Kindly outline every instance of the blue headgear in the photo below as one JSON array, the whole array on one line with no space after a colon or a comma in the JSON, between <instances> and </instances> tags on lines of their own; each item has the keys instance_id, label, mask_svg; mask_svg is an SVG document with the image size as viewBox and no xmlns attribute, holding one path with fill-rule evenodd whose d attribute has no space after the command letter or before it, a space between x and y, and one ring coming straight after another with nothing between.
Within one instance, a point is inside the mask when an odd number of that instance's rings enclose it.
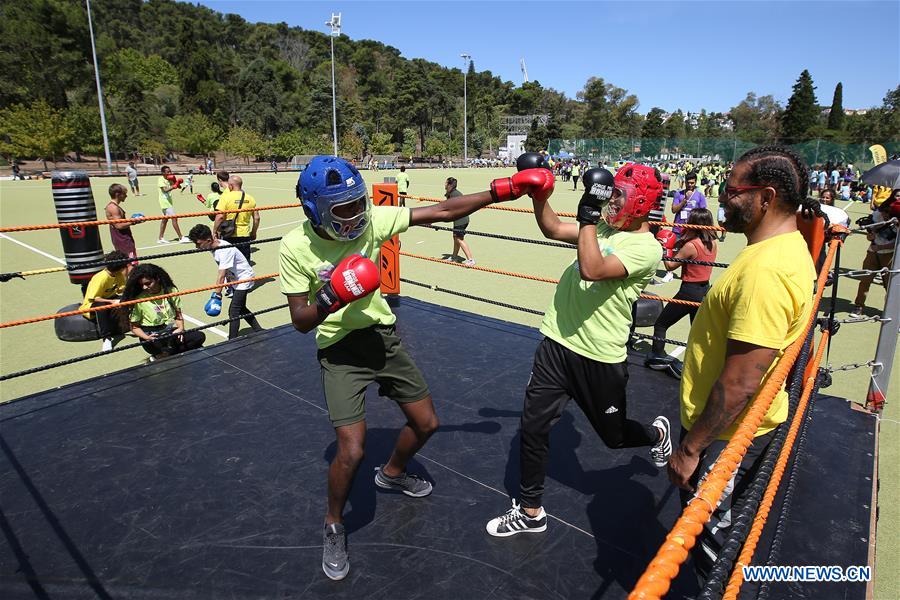
<instances>
[{"instance_id":1,"label":"blue headgear","mask_svg":"<svg viewBox=\"0 0 900 600\"><path fill-rule=\"evenodd\" d=\"M300 175L296 188L297 196L301 201L304 212L314 226L324 231L332 238L339 241L348 241L356 238L364 232L369 223L371 206L363 179L358 170L344 159L331 156L315 156ZM336 207L358 203L358 209L352 216L340 216L333 214Z\"/></svg>"}]
</instances>

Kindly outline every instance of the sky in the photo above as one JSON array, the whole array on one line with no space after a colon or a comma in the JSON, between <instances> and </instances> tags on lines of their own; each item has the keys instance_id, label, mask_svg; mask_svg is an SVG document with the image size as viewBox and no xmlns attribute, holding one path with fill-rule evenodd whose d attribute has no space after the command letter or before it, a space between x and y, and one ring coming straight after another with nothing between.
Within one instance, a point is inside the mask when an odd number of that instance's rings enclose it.
<instances>
[{"instance_id":1,"label":"sky","mask_svg":"<svg viewBox=\"0 0 900 600\"><path fill-rule=\"evenodd\" d=\"M250 22L281 23L324 32L332 13L342 13L342 33L354 40L373 39L398 49L405 58L422 58L445 66L463 68L462 52L470 54L478 71L489 70L506 81L521 85L520 59L525 58L529 78L574 98L592 75L638 95L642 114L657 106L667 111L728 111L753 90L758 96L771 95L785 105L803 68L811 71L819 104L830 105L836 83L843 82L843 108L863 108L881 105L884 95L900 83L900 10L899 1L706 1L702 2L646 1L623 2L530 0L479 1L465 0L371 1L261 0L203 0L199 3L223 13L237 13Z\"/></svg>"}]
</instances>

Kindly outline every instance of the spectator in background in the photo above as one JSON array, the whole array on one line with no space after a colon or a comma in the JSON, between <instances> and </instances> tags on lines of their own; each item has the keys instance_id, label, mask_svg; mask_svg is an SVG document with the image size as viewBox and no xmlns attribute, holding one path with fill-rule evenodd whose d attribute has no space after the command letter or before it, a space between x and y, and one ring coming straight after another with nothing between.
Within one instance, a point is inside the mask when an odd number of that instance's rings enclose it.
<instances>
[{"instance_id":1,"label":"spectator in background","mask_svg":"<svg viewBox=\"0 0 900 600\"><path fill-rule=\"evenodd\" d=\"M79 310L117 304L125 289L128 264L126 255L118 251L113 251L104 256L104 260L107 264L104 269L94 274L86 288L84 298ZM113 337L122 333L120 323L125 314L119 309L108 309L89 313L82 313L84 318L96 322L102 342L102 351L110 351L113 347Z\"/></svg>"},{"instance_id":2,"label":"spectator in background","mask_svg":"<svg viewBox=\"0 0 900 600\"><path fill-rule=\"evenodd\" d=\"M898 231L898 226L896 222L889 224L892 219L892 213L900 213L900 189L894 189L889 199L883 201L872 216L875 227L870 227L867 234L867 239L871 242L862 265L862 269L874 271L885 268L890 269L894 258L894 248ZM861 316L864 312L867 293L876 275L871 274L862 277L859 282L857 294L854 303L853 315ZM881 273L882 284L887 291L890 278L889 274Z\"/></svg>"},{"instance_id":3,"label":"spectator in background","mask_svg":"<svg viewBox=\"0 0 900 600\"><path fill-rule=\"evenodd\" d=\"M706 198L703 193L696 189L697 181L697 173L692 171L686 175L685 182L685 189L676 191L673 200L673 208L674 220L676 224L682 224L687 222L691 211L697 208L707 208L707 203ZM680 237L682 234L682 227L673 227L673 232Z\"/></svg>"},{"instance_id":4,"label":"spectator in background","mask_svg":"<svg viewBox=\"0 0 900 600\"><path fill-rule=\"evenodd\" d=\"M398 192L399 196L398 200L401 207L406 207L406 200L405 195L408 194L410 182L408 174L406 174L406 166L400 166L400 172L396 177L398 188Z\"/></svg>"},{"instance_id":5,"label":"spectator in background","mask_svg":"<svg viewBox=\"0 0 900 600\"><path fill-rule=\"evenodd\" d=\"M12 168L12 180L14 181L17 179L24 180L24 177L21 175L20 168L18 161L14 159L11 166Z\"/></svg>"},{"instance_id":6,"label":"spectator in background","mask_svg":"<svg viewBox=\"0 0 900 600\"><path fill-rule=\"evenodd\" d=\"M655 370L667 370L680 379L681 366L673 357L665 353L665 343L660 340L665 338L668 329L687 315L692 324L699 307L689 306L671 302L665 306L654 324L654 338L650 357L645 362L645 366ZM663 263L668 272L682 267L681 287L673 298L701 303L710 287L709 283L713 266L680 263L664 259ZM676 248L674 258L711 262L715 261L718 249L715 230L705 230L687 229L679 241L680 249ZM691 211L687 224L711 226L713 222L711 211L704 208L698 208Z\"/></svg>"},{"instance_id":7,"label":"spectator in background","mask_svg":"<svg viewBox=\"0 0 900 600\"><path fill-rule=\"evenodd\" d=\"M226 219L234 219L236 226L234 235L222 237L231 244L236 246L250 263L251 248L248 242L256 239L260 220L259 211L243 209L256 209L256 202L254 198L242 190L242 178L236 175L231 175L228 181L229 191L223 193L219 200L218 210L223 211L242 209L243 212L216 215L213 228L213 235L219 239L218 229Z\"/></svg>"},{"instance_id":8,"label":"spectator in background","mask_svg":"<svg viewBox=\"0 0 900 600\"><path fill-rule=\"evenodd\" d=\"M111 240L114 248L128 258L133 258L137 257L135 241L131 229L132 223L111 223L109 227ZM126 215L121 205L125 201L128 191L122 184L115 183L110 186L108 191L110 199L105 208L105 212L107 220L125 219Z\"/></svg>"},{"instance_id":9,"label":"spectator in background","mask_svg":"<svg viewBox=\"0 0 900 600\"><path fill-rule=\"evenodd\" d=\"M150 361L201 347L205 340L205 335L198 331L184 332L181 296L151 301L151 297L173 293L178 290L168 273L160 267L151 263L145 263L134 268L128 276L121 302L148 298L131 306L129 316L131 332L141 340L143 349L151 356Z\"/></svg>"},{"instance_id":10,"label":"spectator in background","mask_svg":"<svg viewBox=\"0 0 900 600\"><path fill-rule=\"evenodd\" d=\"M826 169L822 166L818 172L818 182L817 189L820 195L827 185L827 179L828 175Z\"/></svg>"},{"instance_id":11,"label":"spectator in background","mask_svg":"<svg viewBox=\"0 0 900 600\"><path fill-rule=\"evenodd\" d=\"M163 215L170 216L175 215L171 192L179 187L177 184L169 179L173 174L169 166L163 166L161 169L161 175L158 179L157 186L159 193L158 201ZM183 236L176 218L161 220L158 243L163 244L169 243L164 236L167 225L170 220L179 239L176 241L187 242L191 241L187 237Z\"/></svg>"},{"instance_id":12,"label":"spectator in background","mask_svg":"<svg viewBox=\"0 0 900 600\"><path fill-rule=\"evenodd\" d=\"M131 191L137 196L143 196L140 192L138 178L138 171L136 170L134 162L131 160L126 168L126 174Z\"/></svg>"},{"instance_id":13,"label":"spectator in background","mask_svg":"<svg viewBox=\"0 0 900 600\"><path fill-rule=\"evenodd\" d=\"M471 251L467 243L464 239L465 235L465 231L470 221L469 216L467 215L454 221L452 234L453 242L453 248L452 252L446 260L455 262L458 257L458 253L461 247L466 257L464 264L467 266L475 266L475 261ZM462 196L461 192L457 189L457 179L453 177L448 177L445 183L445 198L449 199L458 196Z\"/></svg>"},{"instance_id":14,"label":"spectator in background","mask_svg":"<svg viewBox=\"0 0 900 600\"><path fill-rule=\"evenodd\" d=\"M214 239L210 229L207 225L198 224L193 227L188 235L198 249L203 249L211 251L214 259L218 266L218 276L215 284L219 286L214 292L214 296L221 300L222 287L226 280L235 281L250 279L256 276L253 269L243 254L225 240ZM229 286L233 291L232 297L228 312L230 318L228 339L234 339L239 333L240 321L237 317L242 317L255 332L263 329L259 324L256 318L247 307L246 302L247 296L256 284L252 281Z\"/></svg>"},{"instance_id":15,"label":"spectator in background","mask_svg":"<svg viewBox=\"0 0 900 600\"><path fill-rule=\"evenodd\" d=\"M207 169L207 173L212 173L214 168L213 162L212 158L208 157L206 161Z\"/></svg>"}]
</instances>

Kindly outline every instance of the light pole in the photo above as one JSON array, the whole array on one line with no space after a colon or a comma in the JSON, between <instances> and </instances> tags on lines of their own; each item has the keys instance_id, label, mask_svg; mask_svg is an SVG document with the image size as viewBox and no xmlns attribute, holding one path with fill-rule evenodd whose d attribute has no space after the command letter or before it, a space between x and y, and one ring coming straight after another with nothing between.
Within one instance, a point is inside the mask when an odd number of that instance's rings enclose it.
<instances>
[{"instance_id":1,"label":"light pole","mask_svg":"<svg viewBox=\"0 0 900 600\"><path fill-rule=\"evenodd\" d=\"M468 53L464 53L459 56L465 61L465 66L463 71L464 77L464 161L463 166L467 167L467 72L469 68L471 57Z\"/></svg>"},{"instance_id":2,"label":"light pole","mask_svg":"<svg viewBox=\"0 0 900 600\"><path fill-rule=\"evenodd\" d=\"M334 38L340 35L341 31L341 13L336 14L332 13L331 19L325 25L331 27L331 64L332 86L333 114L333 134L334 156L338 156L338 144L336 120L336 97L335 74L334 49Z\"/></svg>"},{"instance_id":3,"label":"light pole","mask_svg":"<svg viewBox=\"0 0 900 600\"><path fill-rule=\"evenodd\" d=\"M112 173L111 157L110 153L105 113L99 73L99 66L96 53L92 24L90 4L90 0L86 0L88 23L91 42L96 84L97 89L102 131L108 175Z\"/></svg>"}]
</instances>

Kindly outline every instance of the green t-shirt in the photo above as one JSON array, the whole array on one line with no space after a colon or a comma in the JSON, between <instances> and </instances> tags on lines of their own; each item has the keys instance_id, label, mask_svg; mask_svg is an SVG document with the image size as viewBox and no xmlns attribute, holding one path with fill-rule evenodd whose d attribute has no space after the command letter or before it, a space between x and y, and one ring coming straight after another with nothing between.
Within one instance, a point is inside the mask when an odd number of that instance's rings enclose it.
<instances>
[{"instance_id":1,"label":"green t-shirt","mask_svg":"<svg viewBox=\"0 0 900 600\"><path fill-rule=\"evenodd\" d=\"M216 202L220 199L221 194L213 192L206 196L205 199L206 209L211 211L215 209Z\"/></svg>"},{"instance_id":2,"label":"green t-shirt","mask_svg":"<svg viewBox=\"0 0 900 600\"><path fill-rule=\"evenodd\" d=\"M410 208L385 206L371 208L371 223L357 239L346 242L324 239L313 230L311 223L307 221L283 237L280 248L280 280L282 291L285 295L296 295L309 294L311 303L315 292L329 280L335 265L351 254L361 254L378 264L381 245L384 241L408 229L410 222ZM376 292L351 303L327 317L317 328L316 341L319 348L325 348L339 341L351 331L379 324L388 326L397 320L382 295Z\"/></svg>"},{"instance_id":3,"label":"green t-shirt","mask_svg":"<svg viewBox=\"0 0 900 600\"><path fill-rule=\"evenodd\" d=\"M182 305L180 295L169 299L141 302L131 306L130 321L138 324L142 326L161 326L166 325L174 321L177 315L177 311L181 310ZM154 296L159 294L144 293L137 297L137 299ZM179 291L175 288L164 291L166 294Z\"/></svg>"},{"instance_id":4,"label":"green t-shirt","mask_svg":"<svg viewBox=\"0 0 900 600\"><path fill-rule=\"evenodd\" d=\"M159 204L162 209L172 208L173 206L171 199L171 193L162 191L166 188L172 185L171 182L161 175L157 181L157 185L159 192Z\"/></svg>"},{"instance_id":5,"label":"green t-shirt","mask_svg":"<svg viewBox=\"0 0 900 600\"><path fill-rule=\"evenodd\" d=\"M601 222L597 225L598 243L604 256L614 254L623 264L628 274L626 278L589 282L581 279L577 260L565 270L556 289L553 301L546 312L540 328L541 333L580 355L604 363L621 363L627 358L626 346L630 330L632 305L652 277L662 256L662 248L650 232L640 233L620 232Z\"/></svg>"},{"instance_id":6,"label":"green t-shirt","mask_svg":"<svg viewBox=\"0 0 900 600\"><path fill-rule=\"evenodd\" d=\"M405 195L408 191L410 183L408 174L404 172L400 172L396 177L396 181L398 186L398 192Z\"/></svg>"}]
</instances>

